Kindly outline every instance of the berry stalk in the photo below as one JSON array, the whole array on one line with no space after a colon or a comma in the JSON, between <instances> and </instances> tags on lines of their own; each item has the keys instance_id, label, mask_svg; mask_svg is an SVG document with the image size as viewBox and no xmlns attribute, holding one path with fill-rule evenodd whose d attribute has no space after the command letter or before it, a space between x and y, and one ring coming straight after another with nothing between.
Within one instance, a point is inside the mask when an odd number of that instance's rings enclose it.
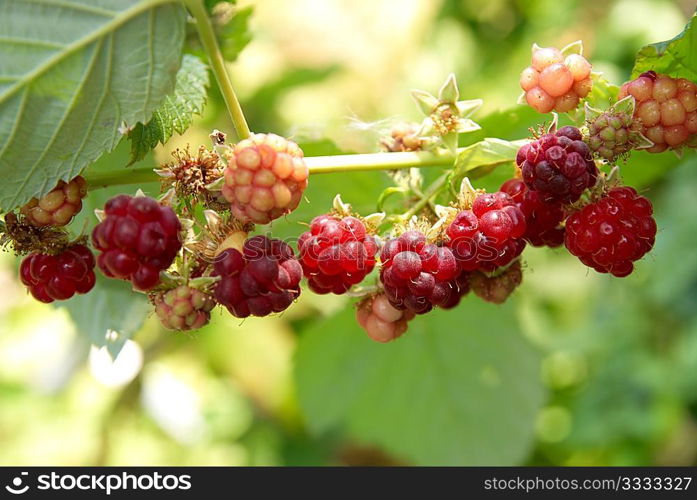
<instances>
[{"instance_id":1,"label":"berry stalk","mask_svg":"<svg viewBox=\"0 0 697 500\"><path fill-rule=\"evenodd\" d=\"M212 69L224 99L238 137L240 140L248 138L251 133L247 123L238 99L235 93L221 52L212 26L202 0L183 0L184 4L195 19L197 29L202 43L210 61Z\"/></svg>"},{"instance_id":2,"label":"berry stalk","mask_svg":"<svg viewBox=\"0 0 697 500\"><path fill-rule=\"evenodd\" d=\"M458 155L447 152L440 153L424 152L398 152L391 153L352 154L346 155L308 157L304 159L310 174L323 174L359 171L392 170L413 168L436 167L451 167ZM90 190L117 185L141 184L147 182L158 182L161 178L150 167L141 167L102 172L88 172L84 175Z\"/></svg>"}]
</instances>

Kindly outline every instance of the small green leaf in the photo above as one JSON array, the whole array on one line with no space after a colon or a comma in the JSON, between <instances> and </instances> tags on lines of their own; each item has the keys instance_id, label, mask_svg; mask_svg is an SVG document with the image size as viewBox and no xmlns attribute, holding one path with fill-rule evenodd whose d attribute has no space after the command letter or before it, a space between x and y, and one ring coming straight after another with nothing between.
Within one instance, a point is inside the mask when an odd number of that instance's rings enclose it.
<instances>
[{"instance_id":1,"label":"small green leaf","mask_svg":"<svg viewBox=\"0 0 697 500\"><path fill-rule=\"evenodd\" d=\"M175 132L182 134L189 128L193 120L193 116L201 113L205 104L209 82L207 67L198 57L186 54L183 58L181 67L177 74L174 92L166 97L159 109L154 113L151 120L146 124L138 123L128 136L131 141L131 155L129 165L141 160L145 155L159 144L165 144Z\"/></svg>"},{"instance_id":2,"label":"small green leaf","mask_svg":"<svg viewBox=\"0 0 697 500\"><path fill-rule=\"evenodd\" d=\"M528 142L527 140L511 141L507 141L495 138L487 138L460 150L455 162L455 167L451 175L451 182L453 186L457 186L468 172L472 170L484 167L493 167L514 162L519 148Z\"/></svg>"},{"instance_id":3,"label":"small green leaf","mask_svg":"<svg viewBox=\"0 0 697 500\"><path fill-rule=\"evenodd\" d=\"M532 442L535 417L544 399L544 390L539 378L539 356L519 334L511 304L499 307L470 298L451 311L438 310L414 319L403 337L389 344L379 344L370 340L356 323L351 308L332 318L316 323L302 334L297 354L296 375L300 403L311 430L318 434L341 428L360 441L378 445L400 458L416 464L439 465L513 465L523 461Z\"/></svg>"},{"instance_id":4,"label":"small green leaf","mask_svg":"<svg viewBox=\"0 0 697 500\"><path fill-rule=\"evenodd\" d=\"M661 73L667 74L673 77L681 77L697 82L697 28L695 27L697 16L693 15L683 31L671 40L656 43L645 46L638 52L632 74L633 79L637 77L642 73L651 70Z\"/></svg>"},{"instance_id":5,"label":"small green leaf","mask_svg":"<svg viewBox=\"0 0 697 500\"><path fill-rule=\"evenodd\" d=\"M218 36L224 58L228 61L235 61L239 55L252 39L252 35L249 26L249 21L253 12L253 6L248 6L241 8L235 7L231 18L223 25L218 30Z\"/></svg>"},{"instance_id":6,"label":"small green leaf","mask_svg":"<svg viewBox=\"0 0 697 500\"><path fill-rule=\"evenodd\" d=\"M589 105L595 108L604 110L607 109L616 102L619 90L618 86L611 83L601 75L603 74L593 72L591 73L592 85L591 91L585 99Z\"/></svg>"},{"instance_id":7,"label":"small green leaf","mask_svg":"<svg viewBox=\"0 0 697 500\"><path fill-rule=\"evenodd\" d=\"M11 209L48 192L61 180L69 180L105 152L113 150L121 138L124 128L147 121L173 87L180 64L185 31L186 11L178 0L115 0L96 2L88 0L46 1L3 0L0 4L0 169L3 181L0 187L0 210Z\"/></svg>"}]
</instances>

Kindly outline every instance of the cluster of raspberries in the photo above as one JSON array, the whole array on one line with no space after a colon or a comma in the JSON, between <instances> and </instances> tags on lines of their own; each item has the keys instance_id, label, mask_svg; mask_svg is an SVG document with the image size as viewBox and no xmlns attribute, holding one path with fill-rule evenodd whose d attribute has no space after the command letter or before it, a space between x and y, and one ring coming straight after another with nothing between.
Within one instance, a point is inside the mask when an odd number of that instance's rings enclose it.
<instances>
[{"instance_id":1,"label":"cluster of raspberries","mask_svg":"<svg viewBox=\"0 0 697 500\"><path fill-rule=\"evenodd\" d=\"M566 57L556 48L545 48L534 46L532 56L532 64L523 70L520 77L520 86L525 92L526 102L539 113L547 113L553 110L560 112L569 112L578 106L579 100L587 96L592 87L591 74L591 65L582 55L572 54Z\"/></svg>"}]
</instances>

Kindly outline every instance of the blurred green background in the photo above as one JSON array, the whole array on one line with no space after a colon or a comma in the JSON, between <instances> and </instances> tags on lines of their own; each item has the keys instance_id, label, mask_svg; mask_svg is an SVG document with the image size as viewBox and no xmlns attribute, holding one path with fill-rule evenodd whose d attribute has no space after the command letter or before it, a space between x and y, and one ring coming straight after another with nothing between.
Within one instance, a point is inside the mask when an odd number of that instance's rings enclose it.
<instances>
[{"instance_id":1,"label":"blurred green background","mask_svg":"<svg viewBox=\"0 0 697 500\"><path fill-rule=\"evenodd\" d=\"M468 296L456 311L434 313L414 321L405 337L387 346L372 343L354 322L349 298L319 297L306 290L297 304L280 317L240 321L216 310L211 325L193 334L164 332L151 314L113 362L105 349L91 348L84 334L100 336L100 323L108 314L137 316L142 304L113 301L91 309L79 301L69 305L79 319L75 324L66 310L33 302L15 278L17 259L0 253L0 465L380 465L384 464L547 465L697 465L697 254L692 250L697 223L697 157L636 153L623 169L624 176L654 201L660 231L655 249L628 279L614 279L591 272L563 250L526 249L524 283L508 303L498 308ZM614 84L628 79L636 52L647 43L668 39L680 32L695 5L692 1L628 0L613 1L405 0L265 0L255 3L250 25L253 40L229 67L252 129L287 135L302 143L307 155L375 151L377 139L395 120L419 118L408 91L416 87L435 92L450 71L456 73L463 99L482 97L486 105L473 118L485 128L464 142L487 136L519 140L544 117L517 105L519 72L529 63L531 43L560 47L582 38L586 57ZM270 228L276 236L298 235L304 229L298 222L327 211L336 192L365 214L374 211L377 195L390 182L385 173L314 176L305 203L296 214ZM211 129L231 130L217 89L213 89L205 113L185 136L176 137L142 164L166 161L172 148L207 143ZM127 143L92 168L110 168L127 163ZM494 188L512 172L504 167L476 185ZM91 205L98 206L112 191L91 194ZM87 214L74 225L79 233Z\"/></svg>"}]
</instances>

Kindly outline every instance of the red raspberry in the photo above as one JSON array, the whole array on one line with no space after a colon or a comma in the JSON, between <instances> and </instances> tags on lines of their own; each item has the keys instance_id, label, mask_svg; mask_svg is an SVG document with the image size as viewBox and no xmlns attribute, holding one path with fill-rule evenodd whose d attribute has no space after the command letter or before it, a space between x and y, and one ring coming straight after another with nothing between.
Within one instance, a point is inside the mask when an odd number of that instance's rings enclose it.
<instances>
[{"instance_id":1,"label":"red raspberry","mask_svg":"<svg viewBox=\"0 0 697 500\"><path fill-rule=\"evenodd\" d=\"M393 340L399 337L407 331L407 322L414 318L414 313L408 310L405 311L394 308L388 299L383 293L372 297L367 298L358 305L356 312L356 318L358 323L367 333L370 338L378 342L385 343Z\"/></svg>"},{"instance_id":2,"label":"red raspberry","mask_svg":"<svg viewBox=\"0 0 697 500\"><path fill-rule=\"evenodd\" d=\"M93 229L92 236L94 247L102 252L96 260L100 269L107 277L130 280L135 288L142 291L150 290L160 283L160 271L167 269L172 263L181 247L180 232L182 226L172 208L159 205L156 200L143 196L132 197L127 195L118 195L107 202L104 209L106 218Z\"/></svg>"},{"instance_id":3,"label":"red raspberry","mask_svg":"<svg viewBox=\"0 0 697 500\"><path fill-rule=\"evenodd\" d=\"M468 294L471 288L470 285L470 273L463 270L455 280L451 282L453 288L452 292L446 302L439 307L444 309L453 309L461 302L462 298Z\"/></svg>"},{"instance_id":4,"label":"red raspberry","mask_svg":"<svg viewBox=\"0 0 697 500\"><path fill-rule=\"evenodd\" d=\"M30 223L36 226L66 226L72 219L82 208L82 200L87 194L87 185L85 179L79 175L69 182L60 181L57 186L48 193L39 199L35 198L31 200L20 209L21 213L25 215Z\"/></svg>"},{"instance_id":5,"label":"red raspberry","mask_svg":"<svg viewBox=\"0 0 697 500\"><path fill-rule=\"evenodd\" d=\"M233 248L227 249L218 256L214 265L214 274L221 277L215 288L215 297L219 303L225 305L233 316L241 318L251 316L266 316L274 312L283 312L300 295L299 283L302 277L302 267L295 258L292 248L283 241L259 235L245 241L242 252Z\"/></svg>"},{"instance_id":6,"label":"red raspberry","mask_svg":"<svg viewBox=\"0 0 697 500\"><path fill-rule=\"evenodd\" d=\"M221 192L231 204L232 214L241 221L265 224L293 211L298 205L308 182L308 169L304 162L302 150L293 142L273 134L254 134L249 138L244 140L235 145L233 154L229 158L228 165L224 172L225 183Z\"/></svg>"},{"instance_id":7,"label":"red raspberry","mask_svg":"<svg viewBox=\"0 0 697 500\"><path fill-rule=\"evenodd\" d=\"M459 266L450 248L427 243L425 236L419 231L411 230L404 233L397 239L388 240L383 247L380 258L382 265L380 278L384 286L386 295L394 307L401 310L409 310L417 314L422 314L429 311L435 306L446 304L454 290L453 280L459 275Z\"/></svg>"},{"instance_id":8,"label":"red raspberry","mask_svg":"<svg viewBox=\"0 0 697 500\"><path fill-rule=\"evenodd\" d=\"M591 65L582 55L572 54L565 58L557 48L545 48L534 46L532 57L532 65L524 69L520 77L520 86L525 92L525 97L528 104L540 113L547 113L553 110L560 112L567 112L577 107L580 99L586 97L592 88L591 74Z\"/></svg>"},{"instance_id":9,"label":"red raspberry","mask_svg":"<svg viewBox=\"0 0 697 500\"><path fill-rule=\"evenodd\" d=\"M298 243L299 254L304 273L307 278L310 289L319 294L333 293L342 295L353 285L360 283L374 268L377 245L373 236L367 234L363 222L355 217L349 216L342 218L330 215L321 215L312 220L310 231L301 234Z\"/></svg>"},{"instance_id":10,"label":"red raspberry","mask_svg":"<svg viewBox=\"0 0 697 500\"><path fill-rule=\"evenodd\" d=\"M474 273L470 278L471 287L474 293L485 301L497 304L502 304L522 282L522 271L520 261L516 261L502 272L494 276L487 276L486 274L479 272Z\"/></svg>"},{"instance_id":11,"label":"red raspberry","mask_svg":"<svg viewBox=\"0 0 697 500\"><path fill-rule=\"evenodd\" d=\"M155 311L163 326L170 330L178 330L182 331L199 329L208 323L210 319L210 312L215 305L215 300L209 295L201 291L185 285L181 285L159 295L154 299Z\"/></svg>"},{"instance_id":12,"label":"red raspberry","mask_svg":"<svg viewBox=\"0 0 697 500\"><path fill-rule=\"evenodd\" d=\"M644 73L634 80L626 83L621 87L618 98L622 99L628 95L634 96L636 103L634 117L639 119L641 124L640 132L655 144L646 151L658 153L670 148L677 149L684 145L693 144L697 130L697 84L682 78L677 79L651 71Z\"/></svg>"},{"instance_id":13,"label":"red raspberry","mask_svg":"<svg viewBox=\"0 0 697 500\"><path fill-rule=\"evenodd\" d=\"M56 300L65 300L71 298L75 293L84 294L90 291L94 287L95 281L95 276L94 272L95 260L91 251L85 245L75 245L57 255L49 255L36 252L30 254L23 259L20 268L20 279L36 299L45 303L50 303Z\"/></svg>"},{"instance_id":14,"label":"red raspberry","mask_svg":"<svg viewBox=\"0 0 697 500\"><path fill-rule=\"evenodd\" d=\"M516 163L521 169L524 182L530 190L537 191L541 201L548 203L556 202L571 203L579 199L584 190L594 185L597 177L597 169L588 146L582 139L581 132L576 127L566 126L553 133L545 134L538 139L520 148L516 157Z\"/></svg>"},{"instance_id":15,"label":"red raspberry","mask_svg":"<svg viewBox=\"0 0 697 500\"><path fill-rule=\"evenodd\" d=\"M565 243L568 250L586 265L602 273L610 273L618 277L628 276L633 270L633 262L640 259L653 247L657 228L652 213L652 203L646 198L637 194L635 189L626 186L612 189L598 201L588 205L568 218L566 225L566 236Z\"/></svg>"},{"instance_id":16,"label":"red raspberry","mask_svg":"<svg viewBox=\"0 0 697 500\"><path fill-rule=\"evenodd\" d=\"M557 247L564 243L564 229L562 225L564 218L564 213L561 203L545 203L540 200L538 192L529 190L522 179L510 179L501 186L500 190L510 195L524 215L526 223L526 230L523 237L526 241L534 246L542 246Z\"/></svg>"},{"instance_id":17,"label":"red raspberry","mask_svg":"<svg viewBox=\"0 0 697 500\"><path fill-rule=\"evenodd\" d=\"M490 271L508 264L521 253L525 246L524 236L526 229L525 215L507 193L500 192L481 194L475 198L471 210L461 210L447 228L448 244L459 263L462 270L467 271L481 269Z\"/></svg>"}]
</instances>

